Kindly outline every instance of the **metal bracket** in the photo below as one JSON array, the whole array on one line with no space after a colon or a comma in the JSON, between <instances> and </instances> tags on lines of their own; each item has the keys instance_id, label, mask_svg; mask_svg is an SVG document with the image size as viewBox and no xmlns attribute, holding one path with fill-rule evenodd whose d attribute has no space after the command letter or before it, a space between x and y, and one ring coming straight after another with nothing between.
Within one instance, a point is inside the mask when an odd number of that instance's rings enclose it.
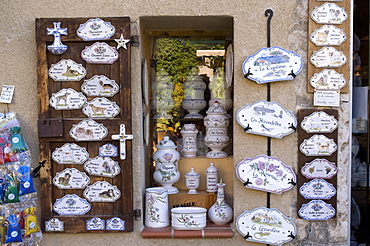
<instances>
[{"instance_id":1,"label":"metal bracket","mask_svg":"<svg viewBox=\"0 0 370 246\"><path fill-rule=\"evenodd\" d=\"M139 36L137 35L133 35L135 36L131 36L130 41L130 43L133 45L131 46L138 47L140 43L139 40Z\"/></svg>"}]
</instances>

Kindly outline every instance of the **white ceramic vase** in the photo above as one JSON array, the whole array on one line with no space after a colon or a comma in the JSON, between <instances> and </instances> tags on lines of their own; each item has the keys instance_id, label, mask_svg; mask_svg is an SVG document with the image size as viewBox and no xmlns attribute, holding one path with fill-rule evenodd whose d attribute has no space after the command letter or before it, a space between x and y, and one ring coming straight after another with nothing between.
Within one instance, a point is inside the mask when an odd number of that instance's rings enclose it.
<instances>
[{"instance_id":1,"label":"white ceramic vase","mask_svg":"<svg viewBox=\"0 0 370 246\"><path fill-rule=\"evenodd\" d=\"M196 124L184 124L183 128L181 130L182 140L183 138L181 152L184 157L196 157L197 151L198 151L197 146L197 135L199 131L197 129L195 125Z\"/></svg>"},{"instance_id":2,"label":"white ceramic vase","mask_svg":"<svg viewBox=\"0 0 370 246\"><path fill-rule=\"evenodd\" d=\"M146 207L145 222L145 226L149 227L158 228L165 227L169 226L170 222L169 218L168 197L168 193L166 188L162 187L154 187L146 189Z\"/></svg>"},{"instance_id":3,"label":"white ceramic vase","mask_svg":"<svg viewBox=\"0 0 370 246\"><path fill-rule=\"evenodd\" d=\"M233 211L231 207L225 202L225 199L224 188L226 184L222 183L222 179L221 182L217 184L218 191L217 192L217 199L215 203L208 211L208 218L214 223L218 225L222 225L226 224L232 220L233 216Z\"/></svg>"},{"instance_id":4,"label":"white ceramic vase","mask_svg":"<svg viewBox=\"0 0 370 246\"><path fill-rule=\"evenodd\" d=\"M199 112L205 108L207 104L205 100L204 99L204 92L206 89L206 84L203 80L201 76L196 76L191 79L193 80L188 80L183 83L184 94L184 98L182 102L182 107L189 112L184 117L184 119L199 118L203 118L203 114L202 116Z\"/></svg>"}]
</instances>

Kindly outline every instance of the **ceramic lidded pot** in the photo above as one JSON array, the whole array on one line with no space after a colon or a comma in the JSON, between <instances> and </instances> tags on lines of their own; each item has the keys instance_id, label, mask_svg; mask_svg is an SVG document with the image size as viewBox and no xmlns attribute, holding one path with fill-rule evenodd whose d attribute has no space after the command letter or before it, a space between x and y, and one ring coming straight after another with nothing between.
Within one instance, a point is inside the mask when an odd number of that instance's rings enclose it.
<instances>
[{"instance_id":1,"label":"ceramic lidded pot","mask_svg":"<svg viewBox=\"0 0 370 246\"><path fill-rule=\"evenodd\" d=\"M207 179L206 190L208 192L217 192L218 174L218 170L215 166L214 168L214 163L211 162L209 167L207 168L206 173L206 181Z\"/></svg>"},{"instance_id":2,"label":"ceramic lidded pot","mask_svg":"<svg viewBox=\"0 0 370 246\"><path fill-rule=\"evenodd\" d=\"M195 125L196 124L184 124L184 125L181 131L182 139L182 147L181 151L183 156L186 157L196 157L197 151L198 151L197 146L197 135L199 131L197 129Z\"/></svg>"},{"instance_id":3,"label":"ceramic lidded pot","mask_svg":"<svg viewBox=\"0 0 370 246\"><path fill-rule=\"evenodd\" d=\"M173 141L169 140L169 136L165 136L159 143L156 147L157 149L153 156L154 160L156 163L156 170L153 174L153 179L167 189L168 194L178 193L178 189L172 185L180 179L180 173L178 170L178 162L180 158L180 155L176 149L177 148Z\"/></svg>"},{"instance_id":4,"label":"ceramic lidded pot","mask_svg":"<svg viewBox=\"0 0 370 246\"><path fill-rule=\"evenodd\" d=\"M169 226L170 222L169 219L168 196L167 188L161 187L146 188L146 207L145 222L145 226L149 227L158 228Z\"/></svg>"},{"instance_id":5,"label":"ceramic lidded pot","mask_svg":"<svg viewBox=\"0 0 370 246\"><path fill-rule=\"evenodd\" d=\"M220 183L217 183L217 189L218 187L217 195L217 199L215 203L208 211L208 216L210 220L214 223L218 225L222 225L226 224L232 220L233 216L233 211L231 207L225 202L225 199L224 188L226 184L221 182L223 181L221 179Z\"/></svg>"},{"instance_id":6,"label":"ceramic lidded pot","mask_svg":"<svg viewBox=\"0 0 370 246\"><path fill-rule=\"evenodd\" d=\"M189 112L188 114L184 116L184 119L199 118L203 118L203 116L199 112L205 108L207 104L207 103L204 99L204 93L206 89L206 83L203 81L202 76L196 76L189 80L188 80L183 83L184 94L184 98L182 102L182 107Z\"/></svg>"},{"instance_id":7,"label":"ceramic lidded pot","mask_svg":"<svg viewBox=\"0 0 370 246\"><path fill-rule=\"evenodd\" d=\"M198 194L198 191L196 190L199 186L200 180L200 174L199 174L195 172L193 166L190 170L190 172L185 175L186 180L186 184L187 188L189 188L188 194Z\"/></svg>"}]
</instances>

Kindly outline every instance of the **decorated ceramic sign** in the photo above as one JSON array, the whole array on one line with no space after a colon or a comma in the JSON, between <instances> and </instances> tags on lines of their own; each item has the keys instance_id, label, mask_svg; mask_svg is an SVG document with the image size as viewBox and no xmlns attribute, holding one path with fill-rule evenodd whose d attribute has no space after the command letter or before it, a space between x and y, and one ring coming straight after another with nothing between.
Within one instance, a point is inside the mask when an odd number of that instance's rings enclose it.
<instances>
[{"instance_id":1,"label":"decorated ceramic sign","mask_svg":"<svg viewBox=\"0 0 370 246\"><path fill-rule=\"evenodd\" d=\"M45 221L45 231L64 231L64 222L56 218L53 218L47 221Z\"/></svg>"},{"instance_id":2,"label":"decorated ceramic sign","mask_svg":"<svg viewBox=\"0 0 370 246\"><path fill-rule=\"evenodd\" d=\"M315 8L311 13L311 17L313 21L314 21L318 24L341 24L349 17L344 9L344 8L338 6L337 4L333 3L325 3L320 6Z\"/></svg>"},{"instance_id":3,"label":"decorated ceramic sign","mask_svg":"<svg viewBox=\"0 0 370 246\"><path fill-rule=\"evenodd\" d=\"M75 139L77 141L90 141L101 140L105 137L107 136L108 132L107 128L105 128L103 124L97 123L96 121L89 119L81 121L77 124L74 124L71 129L69 133L71 137Z\"/></svg>"},{"instance_id":4,"label":"decorated ceramic sign","mask_svg":"<svg viewBox=\"0 0 370 246\"><path fill-rule=\"evenodd\" d=\"M318 135L316 134L309 138L310 139L305 139L301 145L300 146L300 151L307 156L329 156L333 154L337 149L337 146L333 139L329 139L324 135Z\"/></svg>"},{"instance_id":5,"label":"decorated ceramic sign","mask_svg":"<svg viewBox=\"0 0 370 246\"><path fill-rule=\"evenodd\" d=\"M316 67L319 68L338 68L344 65L345 64L347 60L345 55L344 55L343 51L339 51L333 47L322 47L319 51L314 51L312 56L310 58L311 63Z\"/></svg>"},{"instance_id":6,"label":"decorated ceramic sign","mask_svg":"<svg viewBox=\"0 0 370 246\"><path fill-rule=\"evenodd\" d=\"M81 90L88 96L98 96L113 97L119 90L119 86L115 81L110 79L103 75L94 75L92 78L85 80L81 87Z\"/></svg>"},{"instance_id":7,"label":"decorated ceramic sign","mask_svg":"<svg viewBox=\"0 0 370 246\"><path fill-rule=\"evenodd\" d=\"M324 25L319 28L320 29L315 29L313 33L311 33L310 38L311 41L317 46L338 46L342 44L346 39L346 35L343 30L333 25Z\"/></svg>"},{"instance_id":8,"label":"decorated ceramic sign","mask_svg":"<svg viewBox=\"0 0 370 246\"><path fill-rule=\"evenodd\" d=\"M288 218L278 210L271 208L259 207L249 211L245 211L237 218L236 222L236 226L239 233L248 241L266 244L275 245L281 245L290 241L296 236L296 227L292 219Z\"/></svg>"},{"instance_id":9,"label":"decorated ceramic sign","mask_svg":"<svg viewBox=\"0 0 370 246\"><path fill-rule=\"evenodd\" d=\"M60 199L56 199L56 201L53 206L53 210L60 215L83 215L90 211L91 207L90 203L85 200L87 199L84 199L75 194L68 194L66 195Z\"/></svg>"},{"instance_id":10,"label":"decorated ceramic sign","mask_svg":"<svg viewBox=\"0 0 370 246\"><path fill-rule=\"evenodd\" d=\"M92 185L88 186L85 190L83 194L85 198L86 198L91 202L114 202L120 198L121 194L120 190L115 186L105 181L97 181Z\"/></svg>"},{"instance_id":11,"label":"decorated ceramic sign","mask_svg":"<svg viewBox=\"0 0 370 246\"><path fill-rule=\"evenodd\" d=\"M301 57L292 51L287 51L282 48L278 47L273 47L269 48L263 48L245 60L242 66L243 72L246 77L259 83L263 83L288 80L292 80L301 70L303 65L303 61Z\"/></svg>"},{"instance_id":12,"label":"decorated ceramic sign","mask_svg":"<svg viewBox=\"0 0 370 246\"><path fill-rule=\"evenodd\" d=\"M299 209L298 213L300 217L306 220L328 220L334 216L336 212L334 208L333 208L331 204L328 204L321 200L313 200L306 204L303 204L301 208Z\"/></svg>"},{"instance_id":13,"label":"decorated ceramic sign","mask_svg":"<svg viewBox=\"0 0 370 246\"><path fill-rule=\"evenodd\" d=\"M57 110L65 110L78 109L82 108L87 99L86 98L81 92L78 92L71 88L66 88L68 89L62 89L56 93L53 93L49 101L50 101L50 106Z\"/></svg>"},{"instance_id":14,"label":"decorated ceramic sign","mask_svg":"<svg viewBox=\"0 0 370 246\"><path fill-rule=\"evenodd\" d=\"M47 48L50 52L56 55L59 55L64 53L68 48L68 46L63 44L61 41L61 35L68 35L67 28L61 28L61 22L53 22L54 27L52 28L46 28L47 30L47 35L53 35L54 37L54 41L52 45L48 45Z\"/></svg>"},{"instance_id":15,"label":"decorated ceramic sign","mask_svg":"<svg viewBox=\"0 0 370 246\"><path fill-rule=\"evenodd\" d=\"M305 116L301 123L301 128L307 132L308 133L330 133L334 131L338 126L338 122L333 115L328 115L326 112L322 111L316 111L318 112L314 112L308 116Z\"/></svg>"},{"instance_id":16,"label":"decorated ceramic sign","mask_svg":"<svg viewBox=\"0 0 370 246\"><path fill-rule=\"evenodd\" d=\"M87 116L93 118L112 118L119 114L120 111L120 107L114 102L104 97L97 97L99 98L95 98L92 100L87 102L83 107L82 112Z\"/></svg>"},{"instance_id":17,"label":"decorated ceramic sign","mask_svg":"<svg viewBox=\"0 0 370 246\"><path fill-rule=\"evenodd\" d=\"M277 138L281 138L284 136L294 132L295 128L297 125L296 118L291 111L289 111L282 107L279 103L275 102L270 102L262 100L251 104L247 104L240 108L237 113L237 120L240 125L244 128L245 132L260 135Z\"/></svg>"},{"instance_id":18,"label":"decorated ceramic sign","mask_svg":"<svg viewBox=\"0 0 370 246\"><path fill-rule=\"evenodd\" d=\"M103 146L99 147L99 156L104 157L117 157L118 155L118 148L112 144L108 143L109 144L104 144Z\"/></svg>"},{"instance_id":19,"label":"decorated ceramic sign","mask_svg":"<svg viewBox=\"0 0 370 246\"><path fill-rule=\"evenodd\" d=\"M90 182L90 178L87 176L85 172L82 172L75 168L66 168L61 172L57 172L54 178L53 179L53 184L59 188L60 189L82 189L86 187Z\"/></svg>"},{"instance_id":20,"label":"decorated ceramic sign","mask_svg":"<svg viewBox=\"0 0 370 246\"><path fill-rule=\"evenodd\" d=\"M296 176L291 167L287 166L278 158L264 155L260 155L253 158L246 158L240 162L238 164L236 168L236 174L240 181L248 188L269 192L280 194L292 188L296 183Z\"/></svg>"},{"instance_id":21,"label":"decorated ceramic sign","mask_svg":"<svg viewBox=\"0 0 370 246\"><path fill-rule=\"evenodd\" d=\"M80 147L80 146L74 143L65 143L64 145L59 148L54 149L56 150L52 153L52 159L58 163L59 164L82 164L89 158L89 154L84 147Z\"/></svg>"},{"instance_id":22,"label":"decorated ceramic sign","mask_svg":"<svg viewBox=\"0 0 370 246\"><path fill-rule=\"evenodd\" d=\"M85 162L84 167L84 168L89 174L99 176L108 177L112 178L119 174L121 170L119 165L118 162L117 162L113 160L109 157L103 157L97 156L99 157L92 158Z\"/></svg>"},{"instance_id":23,"label":"decorated ceramic sign","mask_svg":"<svg viewBox=\"0 0 370 246\"><path fill-rule=\"evenodd\" d=\"M90 19L86 22L84 24L80 24L80 25L76 33L78 37L79 37L85 41L110 39L115 33L115 27L109 22L105 22L102 20L98 18L94 19Z\"/></svg>"},{"instance_id":24,"label":"decorated ceramic sign","mask_svg":"<svg viewBox=\"0 0 370 246\"><path fill-rule=\"evenodd\" d=\"M311 86L315 88L315 90L339 90L343 88L346 84L346 81L343 74L341 74L332 69L325 69L318 73L316 73L311 77L310 82Z\"/></svg>"},{"instance_id":25,"label":"decorated ceramic sign","mask_svg":"<svg viewBox=\"0 0 370 246\"><path fill-rule=\"evenodd\" d=\"M63 59L56 63L57 64L52 64L49 70L49 77L53 79L55 81L79 81L86 76L86 69L81 65L70 59Z\"/></svg>"},{"instance_id":26,"label":"decorated ceramic sign","mask_svg":"<svg viewBox=\"0 0 370 246\"><path fill-rule=\"evenodd\" d=\"M336 164L328 161L329 160L316 158L316 159L309 163L305 163L305 164L301 169L301 171L302 175L309 179L317 178L330 179L336 175L337 173L337 169Z\"/></svg>"},{"instance_id":27,"label":"decorated ceramic sign","mask_svg":"<svg viewBox=\"0 0 370 246\"><path fill-rule=\"evenodd\" d=\"M329 199L333 197L336 193L336 188L331 184L325 180L323 179L314 179L309 182L304 184L300 187L299 192L305 199Z\"/></svg>"},{"instance_id":28,"label":"decorated ceramic sign","mask_svg":"<svg viewBox=\"0 0 370 246\"><path fill-rule=\"evenodd\" d=\"M109 46L107 43L103 42L97 42L90 46L86 46L84 50L81 53L81 57L88 63L108 64L112 64L113 63L119 58L119 54L116 49L112 46Z\"/></svg>"},{"instance_id":29,"label":"decorated ceramic sign","mask_svg":"<svg viewBox=\"0 0 370 246\"><path fill-rule=\"evenodd\" d=\"M94 217L89 220L86 221L86 230L105 230L105 220L102 219L98 217Z\"/></svg>"},{"instance_id":30,"label":"decorated ceramic sign","mask_svg":"<svg viewBox=\"0 0 370 246\"><path fill-rule=\"evenodd\" d=\"M109 220L107 220L106 230L113 230L124 231L125 229L125 221L117 217L114 217Z\"/></svg>"}]
</instances>

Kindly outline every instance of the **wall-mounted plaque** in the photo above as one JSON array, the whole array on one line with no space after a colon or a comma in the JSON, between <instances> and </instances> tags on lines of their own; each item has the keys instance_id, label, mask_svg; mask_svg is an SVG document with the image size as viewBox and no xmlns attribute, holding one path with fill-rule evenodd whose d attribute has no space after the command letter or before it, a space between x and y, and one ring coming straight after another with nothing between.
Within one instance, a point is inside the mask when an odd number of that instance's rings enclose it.
<instances>
[{"instance_id":1,"label":"wall-mounted plaque","mask_svg":"<svg viewBox=\"0 0 370 246\"><path fill-rule=\"evenodd\" d=\"M297 74L301 71L303 65L303 61L301 57L292 51L287 51L282 48L276 46L269 48L263 48L258 51L254 54L246 59L243 64L242 67L244 75L249 79L253 80L260 84L261 83L273 82L278 81L290 80L294 79Z\"/></svg>"},{"instance_id":2,"label":"wall-mounted plaque","mask_svg":"<svg viewBox=\"0 0 370 246\"><path fill-rule=\"evenodd\" d=\"M318 24L341 24L346 20L347 20L348 16L344 8L338 6L337 4L333 3L329 3L327 2L315 8L311 13L311 19L317 23Z\"/></svg>"},{"instance_id":3,"label":"wall-mounted plaque","mask_svg":"<svg viewBox=\"0 0 370 246\"><path fill-rule=\"evenodd\" d=\"M240 125L244 128L245 132L269 137L280 138L291 133L296 129L297 123L296 118L291 111L289 111L282 107L279 103L275 102L270 102L262 100L251 104L247 104L240 108L237 113L237 120Z\"/></svg>"},{"instance_id":4,"label":"wall-mounted plaque","mask_svg":"<svg viewBox=\"0 0 370 246\"><path fill-rule=\"evenodd\" d=\"M60 189L83 189L90 183L90 179L86 174L85 172L82 172L75 168L66 168L61 172L57 172L54 178L53 179L53 184L59 188Z\"/></svg>"},{"instance_id":5,"label":"wall-mounted plaque","mask_svg":"<svg viewBox=\"0 0 370 246\"><path fill-rule=\"evenodd\" d=\"M334 131L338 126L338 122L333 115L328 115L326 112L322 111L316 111L309 115L310 116L305 116L302 122L301 123L301 128L307 132L308 133L330 133Z\"/></svg>"},{"instance_id":6,"label":"wall-mounted plaque","mask_svg":"<svg viewBox=\"0 0 370 246\"><path fill-rule=\"evenodd\" d=\"M99 157L92 158L85 162L84 167L84 168L90 175L94 175L99 176L108 177L112 178L119 174L121 170L119 165L118 162L117 162L113 160L109 157L103 157L97 156Z\"/></svg>"},{"instance_id":7,"label":"wall-mounted plaque","mask_svg":"<svg viewBox=\"0 0 370 246\"><path fill-rule=\"evenodd\" d=\"M84 24L80 24L80 25L76 33L78 37L79 37L85 41L110 39L115 33L115 27L109 22L105 22L102 20L98 18L94 19L90 19L86 22Z\"/></svg>"},{"instance_id":8,"label":"wall-mounted plaque","mask_svg":"<svg viewBox=\"0 0 370 246\"><path fill-rule=\"evenodd\" d=\"M45 221L45 231L64 231L64 222L56 218L53 218L47 221Z\"/></svg>"},{"instance_id":9,"label":"wall-mounted plaque","mask_svg":"<svg viewBox=\"0 0 370 246\"><path fill-rule=\"evenodd\" d=\"M119 86L115 81L110 79L103 75L94 75L92 78L85 80L83 84L81 86L81 90L88 96L93 97L91 96L96 96L113 97L119 90Z\"/></svg>"},{"instance_id":10,"label":"wall-mounted plaque","mask_svg":"<svg viewBox=\"0 0 370 246\"><path fill-rule=\"evenodd\" d=\"M120 111L120 107L114 102L104 97L100 97L96 98L92 99L94 100L89 101L83 106L82 111L86 116L93 118L112 118L119 114Z\"/></svg>"},{"instance_id":11,"label":"wall-mounted plaque","mask_svg":"<svg viewBox=\"0 0 370 246\"><path fill-rule=\"evenodd\" d=\"M104 42L97 42L90 46L86 46L85 49L81 52L81 56L83 60L84 60L88 63L107 64L112 64L119 58L119 54L115 47L111 46Z\"/></svg>"},{"instance_id":12,"label":"wall-mounted plaque","mask_svg":"<svg viewBox=\"0 0 370 246\"><path fill-rule=\"evenodd\" d=\"M308 139L306 139L301 143L300 147L300 151L307 156L329 156L333 154L337 149L337 146L333 139L329 139L324 135L318 135L316 134L314 135Z\"/></svg>"},{"instance_id":13,"label":"wall-mounted plaque","mask_svg":"<svg viewBox=\"0 0 370 246\"><path fill-rule=\"evenodd\" d=\"M86 150L86 148L80 146L74 143L67 143L60 147L61 148L56 148L52 154L52 159L58 163L61 164L82 164L89 158L89 154Z\"/></svg>"},{"instance_id":14,"label":"wall-mounted plaque","mask_svg":"<svg viewBox=\"0 0 370 246\"><path fill-rule=\"evenodd\" d=\"M347 59L343 51L338 51L336 48L332 47L322 47L320 50L316 51L315 50L310 58L310 61L315 67L320 68L338 68L343 66L347 61Z\"/></svg>"},{"instance_id":15,"label":"wall-mounted plaque","mask_svg":"<svg viewBox=\"0 0 370 246\"><path fill-rule=\"evenodd\" d=\"M108 129L102 124L96 122L96 121L89 119L85 120L83 120L77 124L74 124L71 129L69 133L71 137L75 139L77 141L92 141L101 140L105 137L106 137L108 133Z\"/></svg>"},{"instance_id":16,"label":"wall-mounted plaque","mask_svg":"<svg viewBox=\"0 0 370 246\"><path fill-rule=\"evenodd\" d=\"M118 147L117 147L112 144L108 143L109 144L104 144L103 146L99 147L99 156L102 157L117 157L118 155Z\"/></svg>"},{"instance_id":17,"label":"wall-mounted plaque","mask_svg":"<svg viewBox=\"0 0 370 246\"><path fill-rule=\"evenodd\" d=\"M236 168L236 174L240 181L248 188L279 194L292 188L296 183L296 176L291 167L287 166L278 158L264 155L260 155L253 158L246 158L240 162L238 164Z\"/></svg>"},{"instance_id":18,"label":"wall-mounted plaque","mask_svg":"<svg viewBox=\"0 0 370 246\"><path fill-rule=\"evenodd\" d=\"M310 78L310 82L311 86L315 88L315 90L339 90L343 88L346 84L346 81L343 74L341 74L332 69L325 69L317 73L316 73Z\"/></svg>"},{"instance_id":19,"label":"wall-mounted plaque","mask_svg":"<svg viewBox=\"0 0 370 246\"><path fill-rule=\"evenodd\" d=\"M71 88L66 88L68 89L62 89L56 93L53 93L49 101L51 107L52 106L54 109L59 110L65 110L80 109L85 103L87 99L86 98L81 92L78 92Z\"/></svg>"},{"instance_id":20,"label":"wall-mounted plaque","mask_svg":"<svg viewBox=\"0 0 370 246\"><path fill-rule=\"evenodd\" d=\"M299 209L298 213L300 217L306 220L328 220L334 216L336 212L334 208L333 208L331 204L328 204L321 200L311 200L308 204L303 204L301 208Z\"/></svg>"},{"instance_id":21,"label":"wall-mounted plaque","mask_svg":"<svg viewBox=\"0 0 370 246\"><path fill-rule=\"evenodd\" d=\"M91 202L114 202L120 198L121 194L120 190L115 186L105 181L98 181L93 184L87 187L84 192L83 194L85 198L89 200Z\"/></svg>"},{"instance_id":22,"label":"wall-mounted plaque","mask_svg":"<svg viewBox=\"0 0 370 246\"><path fill-rule=\"evenodd\" d=\"M346 36L345 32L341 29L333 25L324 25L317 29L316 29L311 33L310 38L311 42L312 42L317 46L339 46L346 40Z\"/></svg>"},{"instance_id":23,"label":"wall-mounted plaque","mask_svg":"<svg viewBox=\"0 0 370 246\"><path fill-rule=\"evenodd\" d=\"M53 210L60 215L83 215L90 211L91 207L90 203L85 200L87 199L84 199L75 194L68 194L63 197L64 198L57 199L53 206Z\"/></svg>"},{"instance_id":24,"label":"wall-mounted plaque","mask_svg":"<svg viewBox=\"0 0 370 246\"><path fill-rule=\"evenodd\" d=\"M237 218L236 223L236 227L239 233L248 241L266 244L277 245L281 245L292 240L296 235L296 227L292 219L287 217L278 210L271 208L259 207L249 211L245 211Z\"/></svg>"},{"instance_id":25,"label":"wall-mounted plaque","mask_svg":"<svg viewBox=\"0 0 370 246\"><path fill-rule=\"evenodd\" d=\"M331 184L325 180L323 179L314 179L309 182L304 184L300 187L299 192L305 199L329 199L335 195L336 193L336 188Z\"/></svg>"},{"instance_id":26,"label":"wall-mounted plaque","mask_svg":"<svg viewBox=\"0 0 370 246\"><path fill-rule=\"evenodd\" d=\"M86 221L86 229L89 230L105 230L105 220L102 219L98 217L95 217L91 218L92 219Z\"/></svg>"},{"instance_id":27,"label":"wall-mounted plaque","mask_svg":"<svg viewBox=\"0 0 370 246\"><path fill-rule=\"evenodd\" d=\"M326 179L330 179L336 175L337 173L337 169L336 164L328 161L329 160L316 158L312 162L308 163L304 163L306 164L301 168L301 171L302 175L308 179L321 178Z\"/></svg>"},{"instance_id":28,"label":"wall-mounted plaque","mask_svg":"<svg viewBox=\"0 0 370 246\"><path fill-rule=\"evenodd\" d=\"M111 230L124 231L125 229L125 221L117 217L115 217L108 220L107 221L106 230Z\"/></svg>"},{"instance_id":29,"label":"wall-mounted plaque","mask_svg":"<svg viewBox=\"0 0 370 246\"><path fill-rule=\"evenodd\" d=\"M53 79L55 81L79 81L86 76L86 69L81 65L70 59L63 59L58 62L59 63L53 64L52 64L49 70L49 77Z\"/></svg>"}]
</instances>

